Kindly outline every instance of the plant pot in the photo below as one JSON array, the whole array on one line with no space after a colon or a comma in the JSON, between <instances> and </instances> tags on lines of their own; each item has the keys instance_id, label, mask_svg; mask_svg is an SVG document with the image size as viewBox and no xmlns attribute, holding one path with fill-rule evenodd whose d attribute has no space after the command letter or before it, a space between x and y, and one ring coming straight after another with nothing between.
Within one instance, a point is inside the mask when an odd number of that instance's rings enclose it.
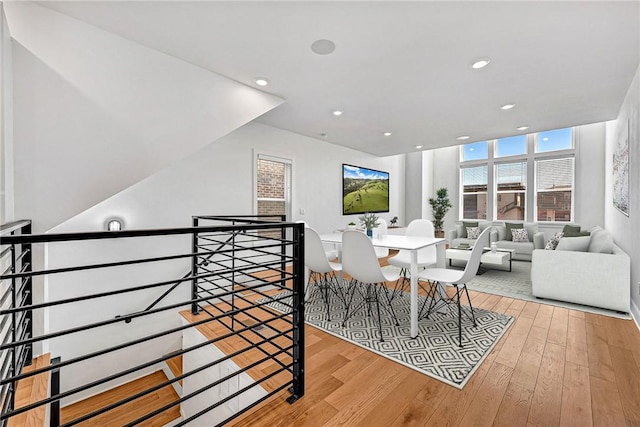
<instances>
[{"instance_id":1,"label":"plant pot","mask_svg":"<svg viewBox=\"0 0 640 427\"><path fill-rule=\"evenodd\" d=\"M435 237L438 238L444 238L445 236L445 235L444 231L440 230L442 231L435 231Z\"/></svg>"},{"instance_id":2,"label":"plant pot","mask_svg":"<svg viewBox=\"0 0 640 427\"><path fill-rule=\"evenodd\" d=\"M373 229L369 228L367 228L366 231L367 236L370 238L374 237L373 236Z\"/></svg>"}]
</instances>

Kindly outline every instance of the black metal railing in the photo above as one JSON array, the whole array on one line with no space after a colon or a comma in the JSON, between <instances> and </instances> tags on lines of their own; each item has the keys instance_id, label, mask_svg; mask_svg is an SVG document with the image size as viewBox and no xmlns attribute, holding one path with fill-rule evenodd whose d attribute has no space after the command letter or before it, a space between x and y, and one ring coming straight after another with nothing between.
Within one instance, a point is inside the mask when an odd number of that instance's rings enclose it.
<instances>
[{"instance_id":1,"label":"black metal railing","mask_svg":"<svg viewBox=\"0 0 640 427\"><path fill-rule=\"evenodd\" d=\"M0 385L5 403L0 418L3 425L13 417L48 405L52 425L70 426L83 422L99 423L115 411L154 393L172 388L173 398L144 413L137 413L126 425L139 425L178 408L183 416L173 423L178 426L195 422L219 426L287 389L289 394L288 401L292 403L304 395L304 229L302 224L285 223L283 217L247 216L194 216L194 227L167 229L33 235L8 235L1 243L12 251L42 244L47 255L47 266L37 270L18 270L16 261L0 278L11 283L11 293L36 276L43 276L46 298L36 301L29 299L1 307L0 320L31 319L34 312L43 311L47 322L42 333L12 336L0 345L0 352L32 356L27 349L37 342L50 351L54 364L24 372L19 369L3 371ZM82 405L82 400L163 368L165 363L176 356L182 356L183 371L107 405L70 418L65 412L65 407ZM11 404L17 384L38 375L51 375L51 396L16 408ZM82 262L70 263L69 254L79 254Z\"/></svg>"},{"instance_id":2,"label":"black metal railing","mask_svg":"<svg viewBox=\"0 0 640 427\"><path fill-rule=\"evenodd\" d=\"M21 243L13 245L0 245L0 266L2 273L0 284L0 309L12 307L26 308L32 304L32 280L29 274L32 270L32 252L30 243ZM0 345L16 342L24 342L32 337L32 313L29 309L0 317ZM0 351L0 373L3 378L15 377L24 367L31 364L32 358L32 346L30 342ZM31 234L31 221L21 220L0 226L0 242L3 243L8 237L27 235ZM2 413L13 411L15 404L16 381L6 381L0 386L1 408ZM21 277L15 277L16 273L25 274Z\"/></svg>"}]
</instances>

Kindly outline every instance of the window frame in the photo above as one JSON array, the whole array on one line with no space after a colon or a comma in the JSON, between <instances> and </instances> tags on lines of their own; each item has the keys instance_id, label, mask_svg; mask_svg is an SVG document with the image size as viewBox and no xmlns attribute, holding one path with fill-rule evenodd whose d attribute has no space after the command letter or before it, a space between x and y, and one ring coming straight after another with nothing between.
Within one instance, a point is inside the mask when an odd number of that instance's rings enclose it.
<instances>
[{"instance_id":1,"label":"window frame","mask_svg":"<svg viewBox=\"0 0 640 427\"><path fill-rule=\"evenodd\" d=\"M566 152L571 150L559 150L552 153L557 153L564 152L567 154L563 155L547 156L539 156L534 159L534 183L533 188L534 194L533 221L548 224L565 224L574 222L575 218L575 192L576 170L576 158L575 153L567 153ZM537 168L538 161L547 161L560 160L562 159L572 159L571 192L571 199L570 216L569 220L563 220L543 221L539 220L537 215L538 209L538 193L552 192L550 190L544 191L546 190L539 191L537 187Z\"/></svg>"},{"instance_id":2,"label":"window frame","mask_svg":"<svg viewBox=\"0 0 640 427\"><path fill-rule=\"evenodd\" d=\"M459 204L460 220L487 220L489 217L490 205L489 192L490 186L489 181L490 172L485 160L474 160L467 162L465 162L469 164L464 167L459 167L460 193ZM464 169L476 168L475 167L487 167L487 187L486 191L482 192L464 192L464 182L463 173ZM471 194L485 194L487 209L485 214L485 218L464 218L464 196Z\"/></svg>"},{"instance_id":3,"label":"window frame","mask_svg":"<svg viewBox=\"0 0 640 427\"><path fill-rule=\"evenodd\" d=\"M471 218L464 218L464 195L470 193L465 193L463 180L462 169L486 165L488 174L487 181L487 220L500 221L506 221L498 218L498 191L496 165L522 162L526 163L526 184L524 205L525 213L523 222L537 222L537 201L536 162L540 160L552 160L550 159L573 157L573 163L571 197L571 210L569 222L574 222L575 218L576 194L576 172L579 140L578 142L576 127L570 127L572 148L553 151L536 152L538 133L526 134L526 154L497 157L497 141L505 138L498 138L487 140L488 148L488 159L463 161L465 143L459 145L458 162L458 221L466 220ZM544 221L545 224L567 224L566 220L560 221ZM485 220L480 217L475 220Z\"/></svg>"},{"instance_id":4,"label":"window frame","mask_svg":"<svg viewBox=\"0 0 640 427\"><path fill-rule=\"evenodd\" d=\"M527 217L527 211L529 204L529 195L528 197L529 189L529 161L522 155L516 155L518 156L500 157L500 161L494 163L494 187L493 185L494 193L494 202L495 210L494 208L492 217L494 221L526 221ZM502 194L509 194L522 193L522 190L498 190L499 183L497 178L498 174L496 172L499 166L509 164L524 164L525 172L525 179L524 183L525 187L523 204L524 208L524 218L512 220L498 218L499 211L498 204L498 196ZM504 161L505 158L509 158L509 161ZM515 158L521 158L518 160Z\"/></svg>"}]
</instances>

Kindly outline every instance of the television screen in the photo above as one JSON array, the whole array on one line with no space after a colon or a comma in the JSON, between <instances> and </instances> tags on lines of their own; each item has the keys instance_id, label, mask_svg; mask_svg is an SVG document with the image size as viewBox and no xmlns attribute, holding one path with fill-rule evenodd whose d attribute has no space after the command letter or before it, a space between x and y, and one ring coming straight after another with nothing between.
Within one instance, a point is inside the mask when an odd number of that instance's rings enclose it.
<instances>
[{"instance_id":1,"label":"television screen","mask_svg":"<svg viewBox=\"0 0 640 427\"><path fill-rule=\"evenodd\" d=\"M343 164L343 215L355 214L389 212L389 173L347 164Z\"/></svg>"}]
</instances>

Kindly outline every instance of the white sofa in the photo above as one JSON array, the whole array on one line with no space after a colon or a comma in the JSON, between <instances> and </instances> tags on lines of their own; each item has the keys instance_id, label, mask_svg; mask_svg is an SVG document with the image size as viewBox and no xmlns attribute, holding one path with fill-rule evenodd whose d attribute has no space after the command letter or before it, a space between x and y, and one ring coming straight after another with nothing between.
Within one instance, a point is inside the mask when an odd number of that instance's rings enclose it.
<instances>
[{"instance_id":1,"label":"white sofa","mask_svg":"<svg viewBox=\"0 0 640 427\"><path fill-rule=\"evenodd\" d=\"M532 291L533 295L537 297L569 302L612 310L626 313L630 312L630 257L614 243L607 231L599 228L592 231L586 251L572 250L551 250L537 249L533 251L531 271ZM583 239L577 236L569 239ZM570 245L564 245L570 249Z\"/></svg>"},{"instance_id":2,"label":"white sofa","mask_svg":"<svg viewBox=\"0 0 640 427\"><path fill-rule=\"evenodd\" d=\"M511 240L507 240L506 233L506 227L504 224L498 225L494 225L490 238L490 242L496 242L498 249L510 249L514 250L512 257L515 260L531 261L533 251L536 249L544 249L545 245L545 236L544 232L538 231L538 224L534 223L524 222L520 228L527 228L529 242L515 242Z\"/></svg>"}]
</instances>

